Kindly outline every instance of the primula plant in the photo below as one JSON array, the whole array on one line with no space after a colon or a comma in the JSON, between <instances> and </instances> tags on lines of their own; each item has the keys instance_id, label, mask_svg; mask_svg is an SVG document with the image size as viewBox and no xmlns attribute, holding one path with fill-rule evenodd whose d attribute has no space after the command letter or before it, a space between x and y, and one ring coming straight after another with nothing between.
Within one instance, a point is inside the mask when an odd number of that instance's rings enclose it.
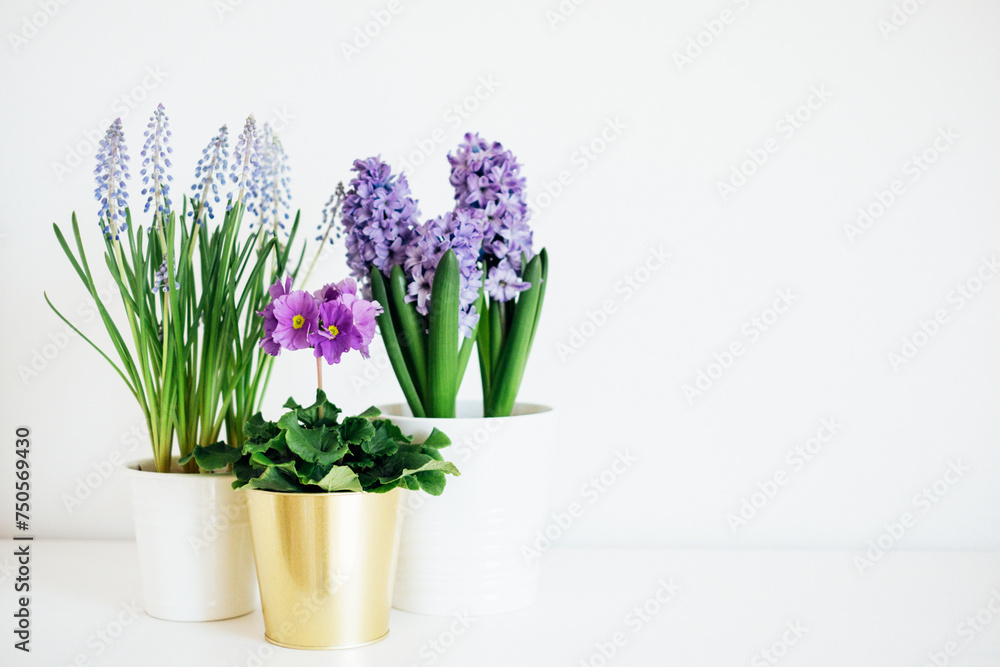
<instances>
[{"instance_id":1,"label":"primula plant","mask_svg":"<svg viewBox=\"0 0 1000 667\"><path fill-rule=\"evenodd\" d=\"M457 396L474 344L478 343L485 416L506 416L511 414L540 317L547 275L547 254L534 255L523 181L517 159L498 143L489 144L476 135L467 134L455 155L448 155L456 201L455 210L420 224L417 202L411 197L405 174L393 175L389 166L376 157L355 161L350 187L343 204L343 224L349 267L366 292L382 305L378 325L391 363L412 413L418 417L454 417Z\"/></svg>"},{"instance_id":2,"label":"primula plant","mask_svg":"<svg viewBox=\"0 0 1000 667\"><path fill-rule=\"evenodd\" d=\"M355 280L349 279L326 286L312 294L302 290L290 290L290 281L277 281L270 289L272 300L260 313L265 333L259 345L268 354L276 356L285 351L311 349L317 361L317 402L305 408L290 398L284 407L290 409L276 422L265 421L259 412L245 424L246 441L240 451L220 443L196 447L190 456L204 469L232 468L237 477L232 486L283 492L316 492L359 491L381 493L400 486L439 495L445 487L445 474L460 474L453 464L444 461L438 449L451 444L446 436L435 429L424 443L415 444L389 421L378 419L380 412L374 407L357 416L339 417L341 411L327 399L322 387L322 362L338 365L344 354L357 349L366 359L375 331L375 319L382 307L358 296Z\"/></svg>"},{"instance_id":3,"label":"primula plant","mask_svg":"<svg viewBox=\"0 0 1000 667\"><path fill-rule=\"evenodd\" d=\"M182 458L201 445L217 443L225 427L228 444L239 448L244 439L243 424L259 408L270 370L271 357L257 346L264 324L254 313L266 305L271 276L298 273L288 260L298 223L297 214L284 239L277 236L289 217L287 162L279 141L265 127L263 144L253 116L248 118L231 154L226 126L208 143L195 169L195 183L177 211L171 189L171 133L165 109L160 104L147 124L140 171L148 225L135 225L128 203L129 158L120 119L113 123L101 143L96 168L98 220L104 239L104 263L120 293L125 317L115 320L101 297L85 249L76 215L71 218L75 253L59 225L53 225L59 243L96 304L114 350L110 355L71 324L45 295L52 309L110 363L137 401L148 424L157 472L169 471L175 434ZM243 217L248 210L259 224L244 234ZM228 183L230 187L223 208L221 199ZM189 462L184 470L194 473L198 468ZM217 212L222 220L212 228Z\"/></svg>"}]
</instances>

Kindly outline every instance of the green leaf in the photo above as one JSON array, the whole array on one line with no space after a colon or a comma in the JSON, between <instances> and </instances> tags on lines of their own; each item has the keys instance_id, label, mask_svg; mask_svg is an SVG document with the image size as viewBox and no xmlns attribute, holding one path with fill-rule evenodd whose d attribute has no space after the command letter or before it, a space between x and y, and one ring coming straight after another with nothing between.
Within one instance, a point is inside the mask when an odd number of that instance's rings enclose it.
<instances>
[{"instance_id":1,"label":"green leaf","mask_svg":"<svg viewBox=\"0 0 1000 667\"><path fill-rule=\"evenodd\" d=\"M320 487L329 492L338 491L363 491L357 474L348 467L344 466L333 466L329 473L315 484Z\"/></svg>"},{"instance_id":2,"label":"green leaf","mask_svg":"<svg viewBox=\"0 0 1000 667\"><path fill-rule=\"evenodd\" d=\"M342 441L338 427L304 428L298 421L298 416L296 412L289 412L282 416L278 423L279 427L285 432L285 439L289 449L303 460L323 464L334 464L343 457L347 450L347 444Z\"/></svg>"},{"instance_id":3,"label":"green leaf","mask_svg":"<svg viewBox=\"0 0 1000 667\"><path fill-rule=\"evenodd\" d=\"M452 442L448 436L437 428L435 427L424 442L419 444L421 444L427 447L432 447L436 449L445 447L451 445Z\"/></svg>"},{"instance_id":4,"label":"green leaf","mask_svg":"<svg viewBox=\"0 0 1000 667\"><path fill-rule=\"evenodd\" d=\"M362 450L367 453L373 456L393 456L398 450L400 441L406 441L405 437L396 425L386 420L379 420L374 423L374 433L371 438L362 443Z\"/></svg>"},{"instance_id":5,"label":"green leaf","mask_svg":"<svg viewBox=\"0 0 1000 667\"><path fill-rule=\"evenodd\" d=\"M292 477L290 473L281 468L275 467L268 467L260 477L250 479L248 483L251 488L265 490L284 492L301 492L305 490L296 478Z\"/></svg>"},{"instance_id":6,"label":"green leaf","mask_svg":"<svg viewBox=\"0 0 1000 667\"><path fill-rule=\"evenodd\" d=\"M494 371L490 396L486 401L486 417L510 416L525 369L535 324L541 286L542 256L537 254L525 267L522 279L531 284L530 288L520 294L517 300L512 322Z\"/></svg>"},{"instance_id":7,"label":"green leaf","mask_svg":"<svg viewBox=\"0 0 1000 667\"><path fill-rule=\"evenodd\" d=\"M363 412L356 416L371 419L378 418L382 414L380 409L374 406L371 406Z\"/></svg>"},{"instance_id":8,"label":"green leaf","mask_svg":"<svg viewBox=\"0 0 1000 667\"><path fill-rule=\"evenodd\" d=\"M369 419L361 417L346 417L340 427L340 436L343 441L350 444L361 444L365 441L370 440L375 434L375 429Z\"/></svg>"},{"instance_id":9,"label":"green leaf","mask_svg":"<svg viewBox=\"0 0 1000 667\"><path fill-rule=\"evenodd\" d=\"M279 432L279 427L274 423L263 420L262 414L258 412L249 419L244 426L244 433L247 439L257 441L268 441L275 437Z\"/></svg>"},{"instance_id":10,"label":"green leaf","mask_svg":"<svg viewBox=\"0 0 1000 667\"><path fill-rule=\"evenodd\" d=\"M415 417L423 417L427 415L420 397L420 393L415 386L402 352L396 332L389 299L381 272L373 266L369 271L372 294L373 298L382 306L383 313L377 316L378 327L384 343L391 365L409 406Z\"/></svg>"},{"instance_id":11,"label":"green leaf","mask_svg":"<svg viewBox=\"0 0 1000 667\"><path fill-rule=\"evenodd\" d=\"M419 484L420 488L432 496L438 496L442 494L446 485L446 480L445 473L440 471L416 472L414 476Z\"/></svg>"},{"instance_id":12,"label":"green leaf","mask_svg":"<svg viewBox=\"0 0 1000 667\"><path fill-rule=\"evenodd\" d=\"M240 451L220 441L207 446L195 445L191 453L180 459L179 464L184 465L194 459L199 467L204 470L216 470L225 468L239 460L242 455Z\"/></svg>"},{"instance_id":13,"label":"green leaf","mask_svg":"<svg viewBox=\"0 0 1000 667\"><path fill-rule=\"evenodd\" d=\"M427 357L425 332L427 325L423 318L417 313L413 302L407 302L407 280L401 265L395 265L390 272L388 291L393 307L393 320L398 326L398 337L401 349L411 362L416 387L425 388L427 380Z\"/></svg>"},{"instance_id":14,"label":"green leaf","mask_svg":"<svg viewBox=\"0 0 1000 667\"><path fill-rule=\"evenodd\" d=\"M429 471L439 471L457 476L461 474L455 465L452 462L432 460L425 463L416 469L404 469L400 476L407 476Z\"/></svg>"},{"instance_id":15,"label":"green leaf","mask_svg":"<svg viewBox=\"0 0 1000 667\"><path fill-rule=\"evenodd\" d=\"M429 314L427 394L424 401L428 417L455 418L455 403L458 384L456 378L457 374L459 325L459 292L460 278L457 254L449 250L443 254L434 273Z\"/></svg>"}]
</instances>

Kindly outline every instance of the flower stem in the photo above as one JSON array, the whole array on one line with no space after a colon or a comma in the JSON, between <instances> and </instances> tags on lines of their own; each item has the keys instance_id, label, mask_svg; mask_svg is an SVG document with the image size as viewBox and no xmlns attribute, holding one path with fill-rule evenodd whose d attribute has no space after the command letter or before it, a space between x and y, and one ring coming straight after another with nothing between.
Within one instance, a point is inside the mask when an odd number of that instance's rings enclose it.
<instances>
[{"instance_id":1,"label":"flower stem","mask_svg":"<svg viewBox=\"0 0 1000 667\"><path fill-rule=\"evenodd\" d=\"M322 372L322 357L316 357L317 375L317 382L318 390L321 391L323 390ZM318 419L322 421L324 414L323 405L321 402L318 409Z\"/></svg>"}]
</instances>

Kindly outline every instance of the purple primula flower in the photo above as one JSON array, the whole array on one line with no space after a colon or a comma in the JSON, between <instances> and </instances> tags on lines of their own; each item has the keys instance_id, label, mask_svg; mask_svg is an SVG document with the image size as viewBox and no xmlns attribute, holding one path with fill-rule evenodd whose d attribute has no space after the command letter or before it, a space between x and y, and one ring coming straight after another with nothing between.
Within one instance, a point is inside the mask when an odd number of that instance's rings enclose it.
<instances>
[{"instance_id":1,"label":"purple primula flower","mask_svg":"<svg viewBox=\"0 0 1000 667\"><path fill-rule=\"evenodd\" d=\"M202 152L202 156L198 161L195 171L196 182L190 188L195 193L191 201L191 209L188 214L194 216L196 211L198 223L204 224L204 218L203 214L207 212L209 218L214 220L214 212L209 197L209 191L215 204L221 201L219 193L219 183L225 183L228 166L228 127L224 124Z\"/></svg>"},{"instance_id":2,"label":"purple primula flower","mask_svg":"<svg viewBox=\"0 0 1000 667\"><path fill-rule=\"evenodd\" d=\"M324 302L319 308L319 317L320 323L317 331L309 335L309 341L314 348L314 357L322 357L331 365L339 363L343 354L352 349L359 349L362 345L362 334L355 326L351 308L338 300Z\"/></svg>"},{"instance_id":3,"label":"purple primula flower","mask_svg":"<svg viewBox=\"0 0 1000 667\"><path fill-rule=\"evenodd\" d=\"M520 280L518 275L505 259L498 265L490 269L485 284L485 288L490 297L497 301L502 302L512 300L521 292L529 288L531 284Z\"/></svg>"},{"instance_id":4,"label":"purple primula flower","mask_svg":"<svg viewBox=\"0 0 1000 667\"><path fill-rule=\"evenodd\" d=\"M274 339L273 335L278 323L274 313L274 301L291 291L292 277L288 276L283 283L280 277L269 288L269 293L271 300L262 311L255 313L264 318L264 336L258 345L269 355L276 356L280 355L281 345Z\"/></svg>"},{"instance_id":5,"label":"purple primula flower","mask_svg":"<svg viewBox=\"0 0 1000 667\"><path fill-rule=\"evenodd\" d=\"M276 326L270 337L283 348L292 351L305 348L310 346L309 334L317 332L318 324L319 306L313 296L306 291L298 290L281 296L274 301L273 315L276 321Z\"/></svg>"},{"instance_id":6,"label":"purple primula flower","mask_svg":"<svg viewBox=\"0 0 1000 667\"><path fill-rule=\"evenodd\" d=\"M350 182L350 189L344 198L342 219L346 240L348 264L354 277L361 281L365 294L369 294L368 273L371 264L388 276L394 266L405 263L407 249L413 237L418 215L417 203L410 195L409 187L405 175L394 176L389 166L377 156L363 160L356 160L352 168L356 175Z\"/></svg>"},{"instance_id":7,"label":"purple primula flower","mask_svg":"<svg viewBox=\"0 0 1000 667\"><path fill-rule=\"evenodd\" d=\"M128 228L126 213L128 194L125 188L125 181L130 178L127 162L129 160L122 130L121 118L117 118L109 127L105 136L100 143L97 155L97 166L94 171L96 183L95 196L100 203L99 217L103 233L110 239L119 240L119 235Z\"/></svg>"},{"instance_id":8,"label":"purple primula flower","mask_svg":"<svg viewBox=\"0 0 1000 667\"><path fill-rule=\"evenodd\" d=\"M170 188L169 183L173 177L166 173L166 168L172 167L168 155L173 150L168 144L168 140L172 133L169 129L169 119L166 115L164 106L160 103L150 119L144 134L146 138L141 154L143 160L140 172L144 186L141 194L148 195L143 212L148 212L155 202L154 216L162 222L162 217L169 216L172 203L169 193Z\"/></svg>"}]
</instances>

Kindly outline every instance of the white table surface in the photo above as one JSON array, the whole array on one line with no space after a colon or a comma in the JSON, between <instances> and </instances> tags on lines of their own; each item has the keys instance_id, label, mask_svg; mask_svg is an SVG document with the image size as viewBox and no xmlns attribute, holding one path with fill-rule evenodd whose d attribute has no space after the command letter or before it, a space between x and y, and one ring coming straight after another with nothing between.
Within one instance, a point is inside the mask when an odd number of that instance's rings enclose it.
<instances>
[{"instance_id":1,"label":"white table surface","mask_svg":"<svg viewBox=\"0 0 1000 667\"><path fill-rule=\"evenodd\" d=\"M209 623L176 623L157 620L130 610L141 606L136 550L133 542L36 540L33 544L32 654L13 650L12 542L8 540L0 561L1 665L217 666L221 667L342 666L477 666L490 665L695 666L750 665L877 667L933 665L931 653L940 665L1000 667L1000 552L891 552L861 576L849 551L756 551L620 549L555 549L545 555L540 600L529 610L504 615L471 619L460 636L451 631L465 627L453 619L393 611L388 639L361 649L317 652L282 649L263 642L263 621L259 610L238 619ZM630 611L655 597L663 581L678 588L666 603L650 602L646 621ZM608 651L617 634L620 646L609 660L599 653L599 643ZM775 644L776 657L759 653ZM952 657L943 653L951 642Z\"/></svg>"}]
</instances>

